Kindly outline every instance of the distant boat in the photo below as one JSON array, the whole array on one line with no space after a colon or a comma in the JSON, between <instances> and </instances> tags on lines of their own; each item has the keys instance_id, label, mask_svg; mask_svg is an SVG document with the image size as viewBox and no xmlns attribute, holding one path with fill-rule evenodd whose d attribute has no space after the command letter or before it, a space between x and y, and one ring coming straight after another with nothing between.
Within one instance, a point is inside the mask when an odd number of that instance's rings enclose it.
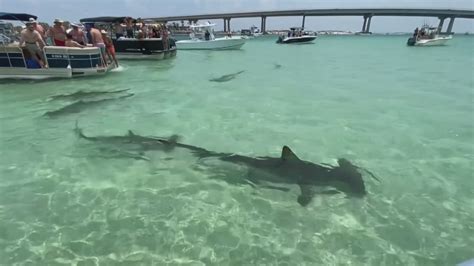
<instances>
[{"instance_id":1,"label":"distant boat","mask_svg":"<svg viewBox=\"0 0 474 266\"><path fill-rule=\"evenodd\" d=\"M277 43L282 44L298 44L311 43L317 38L317 34L313 32L309 31L304 31L304 28L300 27L292 27L289 32L287 36L284 36L280 35L277 41Z\"/></svg>"},{"instance_id":2,"label":"distant boat","mask_svg":"<svg viewBox=\"0 0 474 266\"><path fill-rule=\"evenodd\" d=\"M213 28L215 24L206 23L206 24L191 25L190 28L192 31L190 34L190 40L181 40L176 42L176 45L179 50L230 50L239 49L245 44L246 40L240 36L228 36L220 38L215 38Z\"/></svg>"},{"instance_id":3,"label":"distant boat","mask_svg":"<svg viewBox=\"0 0 474 266\"><path fill-rule=\"evenodd\" d=\"M372 32L356 32L355 35L365 36L369 36L372 35Z\"/></svg>"},{"instance_id":4,"label":"distant boat","mask_svg":"<svg viewBox=\"0 0 474 266\"><path fill-rule=\"evenodd\" d=\"M250 38L262 36L262 32L259 31L257 27L253 26L249 29L242 29L241 32L241 36L245 36Z\"/></svg>"},{"instance_id":5,"label":"distant boat","mask_svg":"<svg viewBox=\"0 0 474 266\"><path fill-rule=\"evenodd\" d=\"M448 41L452 39L452 35L444 35L444 36L439 34L439 29L436 27L431 27L425 23L420 29L416 28L414 35L408 39L407 44L409 46L438 46L445 45Z\"/></svg>"}]
</instances>

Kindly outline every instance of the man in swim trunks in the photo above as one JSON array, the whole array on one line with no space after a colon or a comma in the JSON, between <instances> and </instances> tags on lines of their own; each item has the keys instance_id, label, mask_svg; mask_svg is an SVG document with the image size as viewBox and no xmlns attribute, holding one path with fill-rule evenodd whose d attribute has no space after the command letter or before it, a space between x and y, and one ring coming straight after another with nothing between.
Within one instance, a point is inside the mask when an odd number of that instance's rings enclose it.
<instances>
[{"instance_id":1,"label":"man in swim trunks","mask_svg":"<svg viewBox=\"0 0 474 266\"><path fill-rule=\"evenodd\" d=\"M105 56L106 52L106 47L101 33L98 29L97 30L93 24L87 24L86 26L88 29L91 37L90 41L94 47L98 47L100 48L104 63L107 65L107 61Z\"/></svg>"},{"instance_id":2,"label":"man in swim trunks","mask_svg":"<svg viewBox=\"0 0 474 266\"><path fill-rule=\"evenodd\" d=\"M66 33L65 29L63 25L63 21L59 19L55 19L54 22L54 26L49 29L47 33L47 36L51 38L52 44L56 45L57 46L65 46L66 34Z\"/></svg>"},{"instance_id":3,"label":"man in swim trunks","mask_svg":"<svg viewBox=\"0 0 474 266\"><path fill-rule=\"evenodd\" d=\"M33 59L37 60L39 64L43 67L45 67L44 60L44 55L42 51L43 47L46 46L40 34L36 31L33 23L27 21L26 25L26 29L21 32L21 36L19 46L26 48L31 55Z\"/></svg>"},{"instance_id":4,"label":"man in swim trunks","mask_svg":"<svg viewBox=\"0 0 474 266\"><path fill-rule=\"evenodd\" d=\"M45 37L46 37L45 35L45 31L42 25L38 24L38 23L34 18L30 18L29 21L30 22L34 25L36 31L38 31L38 32L41 36L44 42L46 40Z\"/></svg>"},{"instance_id":5,"label":"man in swim trunks","mask_svg":"<svg viewBox=\"0 0 474 266\"><path fill-rule=\"evenodd\" d=\"M112 39L106 34L108 34L105 30L101 30L102 37L106 46L106 50L110 61L112 62L112 59L115 63L116 67L120 66L118 64L117 58L116 60L115 50Z\"/></svg>"}]
</instances>

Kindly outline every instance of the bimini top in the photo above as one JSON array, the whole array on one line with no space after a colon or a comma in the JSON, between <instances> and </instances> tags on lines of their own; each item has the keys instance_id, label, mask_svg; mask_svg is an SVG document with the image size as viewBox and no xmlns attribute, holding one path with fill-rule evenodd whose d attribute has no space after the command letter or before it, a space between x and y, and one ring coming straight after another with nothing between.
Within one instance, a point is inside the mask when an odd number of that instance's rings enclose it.
<instances>
[{"instance_id":1,"label":"bimini top","mask_svg":"<svg viewBox=\"0 0 474 266\"><path fill-rule=\"evenodd\" d=\"M126 18L130 18L128 17L115 17L108 16L104 17L100 17L86 18L80 19L80 22L83 23L89 22L92 23L99 22L106 23L110 23L123 22Z\"/></svg>"},{"instance_id":2,"label":"bimini top","mask_svg":"<svg viewBox=\"0 0 474 266\"><path fill-rule=\"evenodd\" d=\"M27 21L31 18L37 19L37 16L25 13L12 13L0 12L0 20L12 20L23 21Z\"/></svg>"}]
</instances>

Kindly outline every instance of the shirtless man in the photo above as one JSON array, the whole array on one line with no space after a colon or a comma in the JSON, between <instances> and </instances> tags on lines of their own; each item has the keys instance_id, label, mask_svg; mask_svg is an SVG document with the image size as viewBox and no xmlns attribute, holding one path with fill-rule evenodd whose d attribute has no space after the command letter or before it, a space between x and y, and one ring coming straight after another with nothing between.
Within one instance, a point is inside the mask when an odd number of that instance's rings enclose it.
<instances>
[{"instance_id":1,"label":"shirtless man","mask_svg":"<svg viewBox=\"0 0 474 266\"><path fill-rule=\"evenodd\" d=\"M46 45L41 36L35 29L34 24L30 22L26 22L26 28L21 32L21 36L19 46L24 48L28 50L33 58L38 61L41 67L45 67L44 60L44 56L42 50Z\"/></svg>"},{"instance_id":2,"label":"shirtless man","mask_svg":"<svg viewBox=\"0 0 474 266\"><path fill-rule=\"evenodd\" d=\"M45 31L43 27L41 26L43 25L38 24L36 20L34 18L30 18L29 21L30 22L34 25L36 31L38 31L38 32L41 36L44 42L46 40L45 37L46 37L45 35Z\"/></svg>"},{"instance_id":3,"label":"shirtless man","mask_svg":"<svg viewBox=\"0 0 474 266\"><path fill-rule=\"evenodd\" d=\"M94 47L99 47L101 51L102 56L105 63L106 65L107 63L105 56L106 52L106 48L101 32L97 29L95 28L93 24L87 24L87 28L90 34L91 38L91 42Z\"/></svg>"},{"instance_id":4,"label":"shirtless man","mask_svg":"<svg viewBox=\"0 0 474 266\"><path fill-rule=\"evenodd\" d=\"M47 36L51 38L52 43L57 46L65 46L66 34L66 33L65 29L63 25L63 21L59 19L55 19L54 22L54 26L49 29L47 33Z\"/></svg>"}]
</instances>

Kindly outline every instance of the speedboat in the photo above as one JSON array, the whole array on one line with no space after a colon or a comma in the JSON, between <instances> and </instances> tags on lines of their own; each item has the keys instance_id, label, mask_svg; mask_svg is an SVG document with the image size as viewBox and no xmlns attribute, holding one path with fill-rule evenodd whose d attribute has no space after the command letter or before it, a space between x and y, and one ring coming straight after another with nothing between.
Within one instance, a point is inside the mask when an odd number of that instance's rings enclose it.
<instances>
[{"instance_id":1,"label":"speedboat","mask_svg":"<svg viewBox=\"0 0 474 266\"><path fill-rule=\"evenodd\" d=\"M304 28L300 27L292 27L289 32L287 36L284 36L280 35L277 41L277 43L282 44L296 44L311 43L317 38L317 34L313 32L308 31L304 31Z\"/></svg>"},{"instance_id":2,"label":"speedboat","mask_svg":"<svg viewBox=\"0 0 474 266\"><path fill-rule=\"evenodd\" d=\"M190 28L192 31L190 34L190 40L181 40L176 42L177 48L181 50L230 50L239 49L245 44L246 40L239 36L227 36L219 38L215 38L213 28L216 24L206 23L207 24L191 25Z\"/></svg>"},{"instance_id":3,"label":"speedboat","mask_svg":"<svg viewBox=\"0 0 474 266\"><path fill-rule=\"evenodd\" d=\"M115 36L111 36L115 50L117 59L160 59L172 57L176 55L176 49L175 40L171 38L168 39L168 47L164 47L166 42L164 42L162 38L146 38L128 37L124 36L117 38ZM82 23L94 23L103 24L109 28L113 28L114 24L118 23L122 24L127 17L96 17L92 18L84 18L79 21ZM108 31L112 34L112 30Z\"/></svg>"},{"instance_id":4,"label":"speedboat","mask_svg":"<svg viewBox=\"0 0 474 266\"><path fill-rule=\"evenodd\" d=\"M409 46L438 46L445 45L448 41L452 39L452 35L440 35L438 27L431 27L425 24L419 29L417 28L414 33L413 36L408 39L407 44Z\"/></svg>"},{"instance_id":5,"label":"speedboat","mask_svg":"<svg viewBox=\"0 0 474 266\"><path fill-rule=\"evenodd\" d=\"M34 65L29 63L34 60L25 56L26 52L21 48L17 42L8 42L9 38L4 37L3 41L0 45L0 79L5 78L32 79L57 78L68 78L93 75L103 75L115 67L114 63L107 65L101 54L100 48L94 47L79 48L52 46L45 46L42 50L44 57L44 62L47 68L41 68L38 64ZM28 14L6 13L0 13L0 19L8 20L27 21L31 18L37 19L36 16Z\"/></svg>"}]
</instances>

